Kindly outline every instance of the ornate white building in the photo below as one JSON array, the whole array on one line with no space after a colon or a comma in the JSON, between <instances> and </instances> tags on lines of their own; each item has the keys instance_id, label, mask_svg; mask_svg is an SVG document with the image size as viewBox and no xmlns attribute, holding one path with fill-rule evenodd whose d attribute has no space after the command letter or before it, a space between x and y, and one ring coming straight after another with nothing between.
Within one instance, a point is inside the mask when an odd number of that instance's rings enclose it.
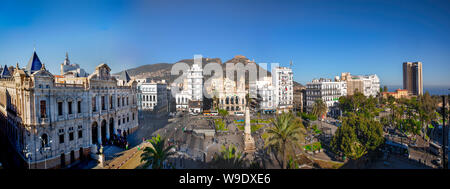
<instances>
[{"instance_id":1,"label":"ornate white building","mask_svg":"<svg viewBox=\"0 0 450 189\"><path fill-rule=\"evenodd\" d=\"M146 82L142 82L137 84L138 90L138 106L140 110L148 110L152 111L157 107L166 107L167 109L168 102L167 89L167 85L164 80L160 82L156 82L147 80Z\"/></svg>"},{"instance_id":2,"label":"ornate white building","mask_svg":"<svg viewBox=\"0 0 450 189\"><path fill-rule=\"evenodd\" d=\"M34 52L26 68L21 70L17 64L10 78L0 78L0 129L2 137L7 138L9 144L14 150L14 155L17 165L22 165L33 168L55 168L66 167L88 156L89 152L98 145L103 144L114 135L128 134L136 130L138 126L138 117L136 97L136 82L132 81L119 86L117 80L110 75L110 69L105 63L97 66L95 72L87 77L57 77L46 70L35 52Z\"/></svg>"},{"instance_id":3,"label":"ornate white building","mask_svg":"<svg viewBox=\"0 0 450 189\"><path fill-rule=\"evenodd\" d=\"M85 71L84 69L80 68L81 67L77 64L71 64L68 55L68 53L66 53L66 57L64 61L61 65L61 76L68 77L87 77L88 75Z\"/></svg>"},{"instance_id":4,"label":"ornate white building","mask_svg":"<svg viewBox=\"0 0 450 189\"><path fill-rule=\"evenodd\" d=\"M285 112L293 109L293 73L291 68L283 67L274 67L272 70L272 80L273 80L272 84L274 88L275 104L276 104L278 113L285 111L283 112Z\"/></svg>"},{"instance_id":5,"label":"ornate white building","mask_svg":"<svg viewBox=\"0 0 450 189\"><path fill-rule=\"evenodd\" d=\"M317 100L321 99L326 105L331 114L337 115L339 112L337 108L339 97L347 95L347 86L346 82L337 80L333 81L330 79L326 79L320 78L322 79L315 79L311 82L307 83L306 92L306 101L307 111L311 111L316 101Z\"/></svg>"},{"instance_id":6,"label":"ornate white building","mask_svg":"<svg viewBox=\"0 0 450 189\"><path fill-rule=\"evenodd\" d=\"M224 109L232 113L237 112L244 112L246 104L246 95L247 93L245 89L245 81L243 77L240 80L240 82L236 82L225 77L224 79L220 78L211 80L211 85L207 87L208 94L211 94L211 98L212 98L218 102L218 109Z\"/></svg>"},{"instance_id":7,"label":"ornate white building","mask_svg":"<svg viewBox=\"0 0 450 189\"><path fill-rule=\"evenodd\" d=\"M369 75L351 75L351 74L347 72L345 73L341 73L341 80L347 82L347 95L353 95L355 91L358 91L362 93L366 96L368 97L370 96L375 97L379 95L380 89L380 81L379 77L375 74Z\"/></svg>"},{"instance_id":8,"label":"ornate white building","mask_svg":"<svg viewBox=\"0 0 450 189\"><path fill-rule=\"evenodd\" d=\"M254 94L257 95L257 99L259 99L259 105L258 109L263 113L269 113L273 112L277 109L277 105L275 103L274 88L272 84L272 78L270 77L265 77L261 80L252 81L248 84L250 85L250 89L254 89L250 92L256 93Z\"/></svg>"},{"instance_id":9,"label":"ornate white building","mask_svg":"<svg viewBox=\"0 0 450 189\"><path fill-rule=\"evenodd\" d=\"M194 63L187 71L183 83L178 86L180 90L179 92L175 94L176 106L177 111L187 111L194 112L198 113L202 111L202 109L197 107L202 107L203 97L203 69L201 64ZM189 108L190 101L194 101L197 106L195 108Z\"/></svg>"}]
</instances>

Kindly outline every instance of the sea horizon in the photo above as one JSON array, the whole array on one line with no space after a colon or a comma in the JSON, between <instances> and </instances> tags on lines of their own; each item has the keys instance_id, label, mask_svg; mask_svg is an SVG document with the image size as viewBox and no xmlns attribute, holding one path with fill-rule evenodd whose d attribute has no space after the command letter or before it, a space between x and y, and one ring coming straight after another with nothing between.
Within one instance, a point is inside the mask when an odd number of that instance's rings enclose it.
<instances>
[{"instance_id":1,"label":"sea horizon","mask_svg":"<svg viewBox=\"0 0 450 189\"><path fill-rule=\"evenodd\" d=\"M431 95L449 95L450 93L450 86L424 86L423 89L424 94L427 90L430 94ZM391 92L395 92L396 89L403 89L403 86L401 85L386 85L388 87L388 91ZM384 85L381 85L382 88Z\"/></svg>"}]
</instances>

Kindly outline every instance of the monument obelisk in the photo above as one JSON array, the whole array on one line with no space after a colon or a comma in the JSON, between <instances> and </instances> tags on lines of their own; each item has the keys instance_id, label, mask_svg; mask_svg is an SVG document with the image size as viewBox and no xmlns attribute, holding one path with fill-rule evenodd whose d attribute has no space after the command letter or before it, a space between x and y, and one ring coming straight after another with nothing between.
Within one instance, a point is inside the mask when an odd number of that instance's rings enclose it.
<instances>
[{"instance_id":1,"label":"monument obelisk","mask_svg":"<svg viewBox=\"0 0 450 189\"><path fill-rule=\"evenodd\" d=\"M256 151L255 144L253 137L251 135L250 115L249 109L250 108L246 107L245 115L245 119L244 136L244 152L254 152Z\"/></svg>"}]
</instances>

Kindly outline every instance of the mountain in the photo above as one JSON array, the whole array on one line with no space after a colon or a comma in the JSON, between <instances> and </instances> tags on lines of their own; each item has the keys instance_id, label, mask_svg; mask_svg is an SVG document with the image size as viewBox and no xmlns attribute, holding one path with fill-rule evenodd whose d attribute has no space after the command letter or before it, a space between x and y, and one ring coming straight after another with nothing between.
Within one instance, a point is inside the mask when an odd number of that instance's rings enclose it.
<instances>
[{"instance_id":1,"label":"mountain","mask_svg":"<svg viewBox=\"0 0 450 189\"><path fill-rule=\"evenodd\" d=\"M155 64L149 64L126 70L132 78L140 79L149 78L156 81L162 80L166 80L169 84L173 82L180 75L171 75L171 71L172 67L175 63L159 63ZM222 66L224 77L226 73L226 63L241 63L245 65L254 63L254 61L250 61L246 56L238 55L223 63L220 58L202 58L202 64L203 66L209 63L216 63ZM175 62L177 63L184 62L190 66L194 63L194 59L185 59ZM294 87L302 86L301 84L294 81ZM246 73L246 84L248 87L248 73ZM257 72L259 72L260 67L256 63ZM114 74L115 75L119 75L124 71ZM268 71L267 76L271 75L270 71ZM210 76L205 76L205 80L209 78ZM235 71L235 79L237 78L237 74Z\"/></svg>"}]
</instances>

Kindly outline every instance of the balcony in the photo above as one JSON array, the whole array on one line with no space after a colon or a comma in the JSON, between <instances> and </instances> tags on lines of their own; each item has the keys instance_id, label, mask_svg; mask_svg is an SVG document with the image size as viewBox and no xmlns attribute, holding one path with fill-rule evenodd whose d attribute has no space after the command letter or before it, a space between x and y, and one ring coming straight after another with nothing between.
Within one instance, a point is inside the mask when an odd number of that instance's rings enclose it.
<instances>
[{"instance_id":1,"label":"balcony","mask_svg":"<svg viewBox=\"0 0 450 189\"><path fill-rule=\"evenodd\" d=\"M59 87L72 88L84 88L84 85L82 84L75 84L59 83L55 83L55 87Z\"/></svg>"},{"instance_id":2,"label":"balcony","mask_svg":"<svg viewBox=\"0 0 450 189\"><path fill-rule=\"evenodd\" d=\"M77 116L77 118L81 118L85 116L85 113L78 113Z\"/></svg>"},{"instance_id":3,"label":"balcony","mask_svg":"<svg viewBox=\"0 0 450 189\"><path fill-rule=\"evenodd\" d=\"M75 115L73 114L68 114L68 119L74 119L75 117Z\"/></svg>"}]
</instances>

